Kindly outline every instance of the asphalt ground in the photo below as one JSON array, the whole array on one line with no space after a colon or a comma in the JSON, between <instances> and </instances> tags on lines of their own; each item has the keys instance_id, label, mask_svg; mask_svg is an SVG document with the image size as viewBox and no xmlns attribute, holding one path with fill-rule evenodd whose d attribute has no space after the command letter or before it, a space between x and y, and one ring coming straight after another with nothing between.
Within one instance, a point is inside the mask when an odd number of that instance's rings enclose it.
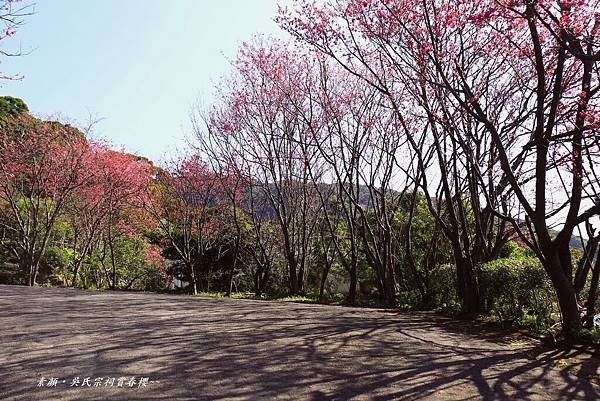
<instances>
[{"instance_id":1,"label":"asphalt ground","mask_svg":"<svg viewBox=\"0 0 600 401\"><path fill-rule=\"evenodd\" d=\"M425 313L408 313L360 308L118 292L99 292L0 285L0 400L351 400L577 400L600 400L598 357L575 352L565 353L524 339L482 335L463 330L451 322L440 321Z\"/></svg>"}]
</instances>

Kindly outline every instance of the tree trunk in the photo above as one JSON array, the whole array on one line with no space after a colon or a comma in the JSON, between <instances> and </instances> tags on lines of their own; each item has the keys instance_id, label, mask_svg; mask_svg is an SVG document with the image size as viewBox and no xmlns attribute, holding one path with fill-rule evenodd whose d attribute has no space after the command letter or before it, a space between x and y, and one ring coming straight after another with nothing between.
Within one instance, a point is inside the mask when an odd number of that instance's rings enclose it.
<instances>
[{"instance_id":1,"label":"tree trunk","mask_svg":"<svg viewBox=\"0 0 600 401\"><path fill-rule=\"evenodd\" d=\"M588 241L584 250L584 254L578 264L575 275L574 281L574 285L576 293L579 294L583 289L587 280L588 275L591 268L598 244L600 240L600 236L596 237L591 237Z\"/></svg>"},{"instance_id":2,"label":"tree trunk","mask_svg":"<svg viewBox=\"0 0 600 401\"><path fill-rule=\"evenodd\" d=\"M353 305L356 303L357 289L358 284L357 273L357 259L355 254L353 254L352 257L349 274L350 278L349 291L347 299L347 304Z\"/></svg>"},{"instance_id":3,"label":"tree trunk","mask_svg":"<svg viewBox=\"0 0 600 401\"><path fill-rule=\"evenodd\" d=\"M323 303L324 297L324 292L327 279L330 269L331 265L332 264L328 262L325 266L322 274L319 291L319 301Z\"/></svg>"},{"instance_id":4,"label":"tree trunk","mask_svg":"<svg viewBox=\"0 0 600 401\"><path fill-rule=\"evenodd\" d=\"M29 286L33 287L36 286L37 283L36 283L38 271L38 264L31 264L30 271L30 275Z\"/></svg>"},{"instance_id":5,"label":"tree trunk","mask_svg":"<svg viewBox=\"0 0 600 401\"><path fill-rule=\"evenodd\" d=\"M305 262L303 259L302 262L298 271L296 281L297 279L297 289L298 293L303 294L304 292L304 282L305 266Z\"/></svg>"},{"instance_id":6,"label":"tree trunk","mask_svg":"<svg viewBox=\"0 0 600 401\"><path fill-rule=\"evenodd\" d=\"M475 317L481 312L481 303L479 291L472 262L468 258L464 257L459 249L454 249L454 257L456 265L457 275L457 287L460 303L461 301L461 314L466 317Z\"/></svg>"},{"instance_id":7,"label":"tree trunk","mask_svg":"<svg viewBox=\"0 0 600 401\"><path fill-rule=\"evenodd\" d=\"M226 295L228 297L230 297L232 290L233 283L233 279L237 265L240 244L239 233L235 244L233 263L229 273L228 280L228 289Z\"/></svg>"},{"instance_id":8,"label":"tree trunk","mask_svg":"<svg viewBox=\"0 0 600 401\"><path fill-rule=\"evenodd\" d=\"M572 284L565 274L557 251L553 251L547 259L545 266L555 289L562 317L563 328L562 328L564 337L567 342L571 342L575 337L581 328L581 321L580 314L577 302L576 293Z\"/></svg>"},{"instance_id":9,"label":"tree trunk","mask_svg":"<svg viewBox=\"0 0 600 401\"><path fill-rule=\"evenodd\" d=\"M27 278L27 284L32 287L36 285L37 270L34 265L33 260L28 253L20 258L20 262L21 268L24 274Z\"/></svg>"},{"instance_id":10,"label":"tree trunk","mask_svg":"<svg viewBox=\"0 0 600 401\"><path fill-rule=\"evenodd\" d=\"M73 276L71 284L72 289L73 288L75 288L77 284L77 280L78 272L80 267L80 263L78 262L77 262L73 270Z\"/></svg>"},{"instance_id":11,"label":"tree trunk","mask_svg":"<svg viewBox=\"0 0 600 401\"><path fill-rule=\"evenodd\" d=\"M600 278L600 249L597 254L595 264L593 269L592 276L588 298L586 305L587 310L585 320L585 326L588 328L594 328L594 323L593 321L595 314L596 301L598 296L598 289Z\"/></svg>"},{"instance_id":12,"label":"tree trunk","mask_svg":"<svg viewBox=\"0 0 600 401\"><path fill-rule=\"evenodd\" d=\"M197 287L197 283L194 266L191 264L189 265L190 273L190 277L191 281L190 286L191 284L192 295L197 295L198 293Z\"/></svg>"},{"instance_id":13,"label":"tree trunk","mask_svg":"<svg viewBox=\"0 0 600 401\"><path fill-rule=\"evenodd\" d=\"M297 295L299 290L298 286L297 267L297 260L293 251L290 239L288 234L286 230L283 231L284 248L289 270L288 271L289 276L288 279L288 283L290 291L290 295Z\"/></svg>"},{"instance_id":14,"label":"tree trunk","mask_svg":"<svg viewBox=\"0 0 600 401\"><path fill-rule=\"evenodd\" d=\"M297 295L298 293L298 286L297 273L296 262L294 258L290 257L289 259L288 257L289 272L289 276L290 294L293 295Z\"/></svg>"},{"instance_id":15,"label":"tree trunk","mask_svg":"<svg viewBox=\"0 0 600 401\"><path fill-rule=\"evenodd\" d=\"M265 293L267 290L267 285L269 280L271 268L271 264L272 263L268 262L263 266L263 271L261 275L260 286L260 293Z\"/></svg>"},{"instance_id":16,"label":"tree trunk","mask_svg":"<svg viewBox=\"0 0 600 401\"><path fill-rule=\"evenodd\" d=\"M387 272L385 281L384 286L385 284L386 298L386 306L389 308L394 308L397 306L396 293L396 283L394 274L393 269L394 269L393 265L390 260L387 261Z\"/></svg>"},{"instance_id":17,"label":"tree trunk","mask_svg":"<svg viewBox=\"0 0 600 401\"><path fill-rule=\"evenodd\" d=\"M254 290L255 296L260 296L261 294L261 285L260 281L261 275L260 271L261 271L260 267L258 267L256 272L254 274Z\"/></svg>"}]
</instances>

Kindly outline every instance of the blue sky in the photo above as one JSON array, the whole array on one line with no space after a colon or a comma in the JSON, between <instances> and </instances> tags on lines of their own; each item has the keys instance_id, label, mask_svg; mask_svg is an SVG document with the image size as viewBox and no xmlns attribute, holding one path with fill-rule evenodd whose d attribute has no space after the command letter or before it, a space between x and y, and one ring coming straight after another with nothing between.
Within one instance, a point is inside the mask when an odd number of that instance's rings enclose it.
<instances>
[{"instance_id":1,"label":"blue sky","mask_svg":"<svg viewBox=\"0 0 600 401\"><path fill-rule=\"evenodd\" d=\"M114 146L158 160L184 146L183 138L189 135L189 112L195 101L211 104L215 84L229 71L229 59L235 56L238 46L256 34L283 36L272 19L276 15L277 4L285 4L285 0L37 0L34 15L28 18L15 37L3 44L4 49L21 47L32 52L24 57L3 60L2 73L25 74L25 80L1 83L0 93L22 98L35 115L46 116L58 113L83 123L88 121L90 114L104 119L95 127L95 135L109 140Z\"/></svg>"}]
</instances>

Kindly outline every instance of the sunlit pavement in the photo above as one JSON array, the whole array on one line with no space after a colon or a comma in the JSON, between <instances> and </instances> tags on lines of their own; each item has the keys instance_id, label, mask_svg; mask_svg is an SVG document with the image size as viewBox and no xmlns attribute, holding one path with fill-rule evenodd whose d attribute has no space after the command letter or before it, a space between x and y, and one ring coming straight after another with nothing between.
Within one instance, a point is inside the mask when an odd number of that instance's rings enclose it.
<instances>
[{"instance_id":1,"label":"sunlit pavement","mask_svg":"<svg viewBox=\"0 0 600 401\"><path fill-rule=\"evenodd\" d=\"M288 400L409 399L476 400L483 399L538 400L600 399L600 391L593 377L599 367L596 358L580 359L576 365L562 359L556 351L498 340L492 341L461 333L442 323L434 323L425 315L340 307L241 300L213 299L148 294L0 286L0 342L4 349L0 356L0 400L136 400L259 400L284 399Z\"/></svg>"}]
</instances>

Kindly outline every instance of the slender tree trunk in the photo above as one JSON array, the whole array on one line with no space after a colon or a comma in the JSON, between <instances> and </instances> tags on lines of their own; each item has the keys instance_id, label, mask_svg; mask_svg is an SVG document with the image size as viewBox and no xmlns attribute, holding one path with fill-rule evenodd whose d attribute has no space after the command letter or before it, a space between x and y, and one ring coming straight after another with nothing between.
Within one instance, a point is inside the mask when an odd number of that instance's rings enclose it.
<instances>
[{"instance_id":1,"label":"slender tree trunk","mask_svg":"<svg viewBox=\"0 0 600 401\"><path fill-rule=\"evenodd\" d=\"M414 257L412 249L412 221L415 205L415 200L416 196L413 196L413 201L411 205L411 212L406 226L405 237L405 252L406 262L414 277L415 283L421 296L421 301L424 306L430 306L431 301L427 293L428 292L422 276L418 270Z\"/></svg>"},{"instance_id":2,"label":"slender tree trunk","mask_svg":"<svg viewBox=\"0 0 600 401\"><path fill-rule=\"evenodd\" d=\"M226 295L228 297L230 297L232 290L234 273L237 266L238 254L240 245L239 232L237 237L235 243L234 255L233 264L230 270L228 278L228 289Z\"/></svg>"},{"instance_id":3,"label":"slender tree trunk","mask_svg":"<svg viewBox=\"0 0 600 401\"><path fill-rule=\"evenodd\" d=\"M271 264L272 263L268 262L263 266L263 271L261 275L260 285L259 290L261 294L266 292L267 291L267 287L270 275L271 268Z\"/></svg>"},{"instance_id":4,"label":"slender tree trunk","mask_svg":"<svg viewBox=\"0 0 600 401\"><path fill-rule=\"evenodd\" d=\"M23 271L27 278L27 282L28 286L32 287L36 285L37 271L38 270L35 265L33 259L30 254L25 254L27 255L22 256L20 261L21 267Z\"/></svg>"},{"instance_id":5,"label":"slender tree trunk","mask_svg":"<svg viewBox=\"0 0 600 401\"><path fill-rule=\"evenodd\" d=\"M79 270L81 265L81 261L79 260L78 260L75 265L73 271L73 276L71 284L72 289L73 288L75 288L77 284L77 278Z\"/></svg>"},{"instance_id":6,"label":"slender tree trunk","mask_svg":"<svg viewBox=\"0 0 600 401\"><path fill-rule=\"evenodd\" d=\"M594 324L593 320L595 315L596 302L598 295L598 290L600 278L600 249L597 254L596 259L592 273L592 277L590 285L590 288L586 305L587 310L585 320L585 326L588 328L593 328Z\"/></svg>"},{"instance_id":7,"label":"slender tree trunk","mask_svg":"<svg viewBox=\"0 0 600 401\"><path fill-rule=\"evenodd\" d=\"M117 287L117 277L116 262L114 252L114 248L113 244L112 239L109 239L109 245L111 264L112 272L112 276L111 289L116 291Z\"/></svg>"},{"instance_id":8,"label":"slender tree trunk","mask_svg":"<svg viewBox=\"0 0 600 401\"><path fill-rule=\"evenodd\" d=\"M386 280L385 284L386 292L386 306L389 308L395 308L397 305L396 295L395 291L394 282L388 277Z\"/></svg>"},{"instance_id":9,"label":"slender tree trunk","mask_svg":"<svg viewBox=\"0 0 600 401\"><path fill-rule=\"evenodd\" d=\"M357 273L357 257L354 251L351 256L351 261L349 273L350 278L349 291L347 299L347 304L353 305L356 303L357 291L358 282Z\"/></svg>"},{"instance_id":10,"label":"slender tree trunk","mask_svg":"<svg viewBox=\"0 0 600 401\"><path fill-rule=\"evenodd\" d=\"M255 296L260 296L261 294L261 266L257 267L257 270L254 275L254 290Z\"/></svg>"},{"instance_id":11,"label":"slender tree trunk","mask_svg":"<svg viewBox=\"0 0 600 401\"><path fill-rule=\"evenodd\" d=\"M574 282L575 291L579 294L583 289L587 280L588 275L591 268L598 244L600 240L600 236L589 238L584 251L584 254L578 264L575 275Z\"/></svg>"},{"instance_id":12,"label":"slender tree trunk","mask_svg":"<svg viewBox=\"0 0 600 401\"><path fill-rule=\"evenodd\" d=\"M303 292L304 294L304 285L305 265L305 260L301 260L300 267L297 274L297 283L298 293L302 294Z\"/></svg>"},{"instance_id":13,"label":"slender tree trunk","mask_svg":"<svg viewBox=\"0 0 600 401\"><path fill-rule=\"evenodd\" d=\"M321 278L319 292L319 301L323 303L324 297L324 295L325 287L330 270L331 266L331 263L327 262L325 265Z\"/></svg>"},{"instance_id":14,"label":"slender tree trunk","mask_svg":"<svg viewBox=\"0 0 600 401\"><path fill-rule=\"evenodd\" d=\"M36 286L37 277L39 269L39 264L34 263L33 262L31 266L30 275L29 286L33 287Z\"/></svg>"},{"instance_id":15,"label":"slender tree trunk","mask_svg":"<svg viewBox=\"0 0 600 401\"><path fill-rule=\"evenodd\" d=\"M190 274L192 295L197 295L198 293L197 286L197 282L196 278L195 271L193 264L188 262L189 263L187 263Z\"/></svg>"}]
</instances>

